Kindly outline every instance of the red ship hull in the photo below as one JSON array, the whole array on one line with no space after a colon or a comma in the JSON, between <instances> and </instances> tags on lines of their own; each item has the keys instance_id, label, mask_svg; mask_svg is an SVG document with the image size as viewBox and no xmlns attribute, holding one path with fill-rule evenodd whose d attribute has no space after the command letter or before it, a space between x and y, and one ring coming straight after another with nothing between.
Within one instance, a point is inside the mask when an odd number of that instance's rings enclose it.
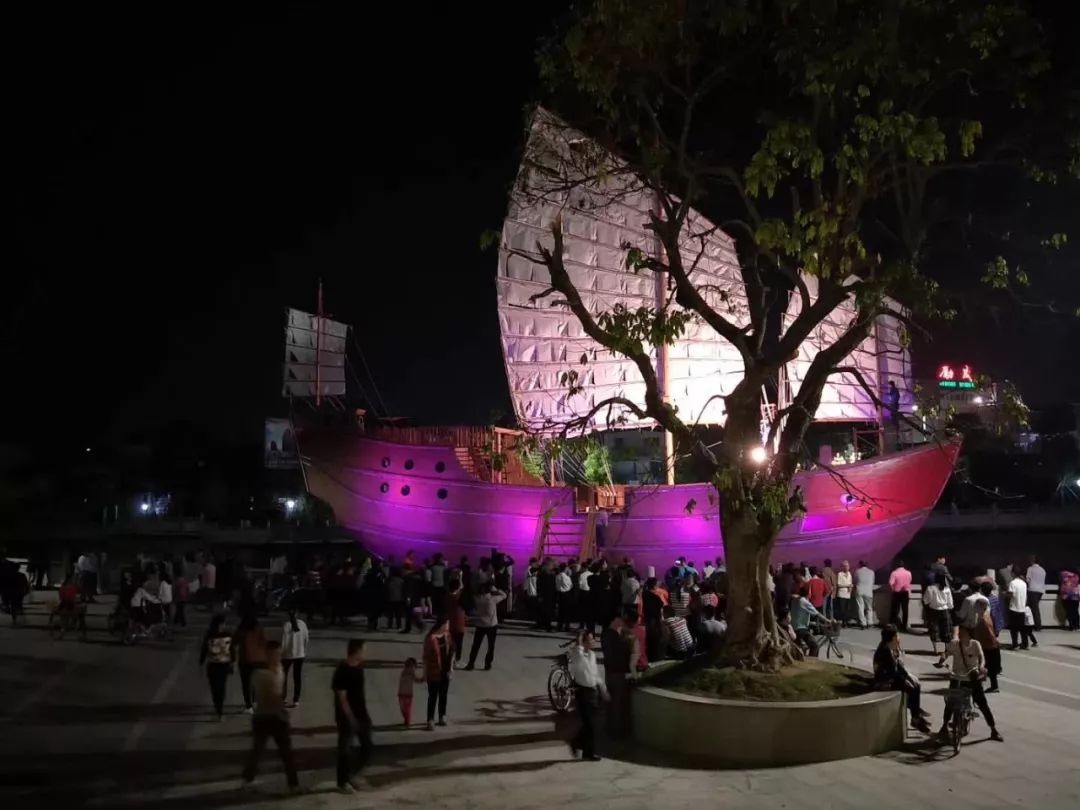
<instances>
[{"instance_id":1,"label":"red ship hull","mask_svg":"<svg viewBox=\"0 0 1080 810\"><path fill-rule=\"evenodd\" d=\"M465 555L474 561L497 548L521 562L537 553L545 513L551 511L552 530L544 549L556 557L578 556L585 517L575 511L574 490L569 487L518 486L480 482L463 468L453 447L397 444L356 435L305 432L300 442L309 491L332 506L339 524L355 532L365 547L382 556L400 559L411 549L419 559L440 551L451 560ZM874 568L886 567L922 526L951 475L959 450L959 442L929 445L841 467L834 471L818 470L798 474L796 482L803 490L808 513L783 529L773 556L775 561L865 560ZM677 555L696 561L723 556L717 493L707 484L627 487L625 513L611 515L602 553L610 559L632 558L640 569L665 570Z\"/></svg>"}]
</instances>

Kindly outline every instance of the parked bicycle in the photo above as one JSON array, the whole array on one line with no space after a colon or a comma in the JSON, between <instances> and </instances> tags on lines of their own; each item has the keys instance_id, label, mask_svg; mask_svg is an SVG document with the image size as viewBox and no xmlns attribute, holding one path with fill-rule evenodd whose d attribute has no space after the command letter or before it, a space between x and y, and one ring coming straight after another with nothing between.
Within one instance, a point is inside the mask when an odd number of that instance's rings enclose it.
<instances>
[{"instance_id":1,"label":"parked bicycle","mask_svg":"<svg viewBox=\"0 0 1080 810\"><path fill-rule=\"evenodd\" d=\"M569 669L568 653L564 652L558 656L549 673L548 682L548 696L554 710L559 713L567 713L571 711L574 705L576 683ZM565 650L575 642L571 641L560 645L560 649Z\"/></svg>"}]
</instances>

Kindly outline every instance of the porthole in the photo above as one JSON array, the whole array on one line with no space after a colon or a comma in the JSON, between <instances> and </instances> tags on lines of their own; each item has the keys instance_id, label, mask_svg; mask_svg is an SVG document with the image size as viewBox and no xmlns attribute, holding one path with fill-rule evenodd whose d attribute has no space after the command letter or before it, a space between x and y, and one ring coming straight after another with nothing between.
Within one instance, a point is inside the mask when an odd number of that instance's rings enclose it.
<instances>
[{"instance_id":1,"label":"porthole","mask_svg":"<svg viewBox=\"0 0 1080 810\"><path fill-rule=\"evenodd\" d=\"M411 490L409 485L402 486L400 491L402 496L408 496Z\"/></svg>"},{"instance_id":2,"label":"porthole","mask_svg":"<svg viewBox=\"0 0 1080 810\"><path fill-rule=\"evenodd\" d=\"M435 470L437 473L441 473L445 471L446 467L445 463L442 461L440 461L435 464Z\"/></svg>"},{"instance_id":3,"label":"porthole","mask_svg":"<svg viewBox=\"0 0 1080 810\"><path fill-rule=\"evenodd\" d=\"M404 468L407 470L412 470L414 466L414 461L411 459L407 459L404 464Z\"/></svg>"},{"instance_id":4,"label":"porthole","mask_svg":"<svg viewBox=\"0 0 1080 810\"><path fill-rule=\"evenodd\" d=\"M388 468L391 464L391 459L388 457L383 457L381 461L382 468Z\"/></svg>"},{"instance_id":5,"label":"porthole","mask_svg":"<svg viewBox=\"0 0 1080 810\"><path fill-rule=\"evenodd\" d=\"M440 488L437 492L437 497L441 500L445 500L448 496L448 490L444 488Z\"/></svg>"},{"instance_id":6,"label":"porthole","mask_svg":"<svg viewBox=\"0 0 1080 810\"><path fill-rule=\"evenodd\" d=\"M380 486L380 492L385 493L389 492L389 484L385 482L383 482Z\"/></svg>"}]
</instances>

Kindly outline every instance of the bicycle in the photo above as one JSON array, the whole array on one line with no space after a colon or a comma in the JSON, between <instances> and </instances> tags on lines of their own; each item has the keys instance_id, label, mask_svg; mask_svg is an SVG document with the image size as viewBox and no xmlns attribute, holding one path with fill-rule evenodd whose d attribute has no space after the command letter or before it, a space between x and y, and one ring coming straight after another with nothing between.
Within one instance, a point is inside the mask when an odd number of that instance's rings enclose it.
<instances>
[{"instance_id":1,"label":"bicycle","mask_svg":"<svg viewBox=\"0 0 1080 810\"><path fill-rule=\"evenodd\" d=\"M547 688L548 696L552 706L557 713L569 713L573 707L576 684L570 672L568 662L568 654L564 652L558 656L549 673ZM576 642L571 641L559 646L564 650Z\"/></svg>"},{"instance_id":2,"label":"bicycle","mask_svg":"<svg viewBox=\"0 0 1080 810\"><path fill-rule=\"evenodd\" d=\"M844 651L837 642L840 636L841 630L840 623L833 621L827 621L823 623L816 623L813 634L820 653L823 649L827 660L834 656L838 660L844 660ZM847 657L853 660L853 654L849 648Z\"/></svg>"},{"instance_id":3,"label":"bicycle","mask_svg":"<svg viewBox=\"0 0 1080 810\"><path fill-rule=\"evenodd\" d=\"M946 709L952 711L950 724L948 730L948 736L955 753L959 753L962 740L969 732L971 722L977 717L973 708L971 690L963 687L947 689L945 693Z\"/></svg>"}]
</instances>

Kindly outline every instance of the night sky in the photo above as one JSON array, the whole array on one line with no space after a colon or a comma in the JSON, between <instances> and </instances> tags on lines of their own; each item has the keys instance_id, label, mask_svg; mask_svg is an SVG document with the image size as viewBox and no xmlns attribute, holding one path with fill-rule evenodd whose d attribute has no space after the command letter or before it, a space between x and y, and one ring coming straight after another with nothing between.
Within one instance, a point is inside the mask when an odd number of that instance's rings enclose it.
<instances>
[{"instance_id":1,"label":"night sky","mask_svg":"<svg viewBox=\"0 0 1080 810\"><path fill-rule=\"evenodd\" d=\"M349 17L313 5L251 17L229 10L190 17L170 16L159 7L112 12L99 8L22 18L8 25L17 47L8 102L9 163L14 165L14 254L3 282L4 423L8 440L81 444L147 433L182 418L232 442L259 441L263 416L286 412L280 393L283 308L314 308L317 278L324 279L328 313L352 325L392 412L424 422L485 423L492 411L509 409L495 314L495 255L479 248L480 233L500 224L522 144L525 108L538 94L532 54L561 3L518 16L514 4L397 4ZM1053 318L1049 325L1006 313L1005 328L983 319L947 329L922 360L972 362L997 377L1013 377L1032 401L1080 400L1077 322ZM1080 301L1080 232L1048 290L1058 300ZM1053 205L1064 224L1080 221L1075 194Z\"/></svg>"}]
</instances>

